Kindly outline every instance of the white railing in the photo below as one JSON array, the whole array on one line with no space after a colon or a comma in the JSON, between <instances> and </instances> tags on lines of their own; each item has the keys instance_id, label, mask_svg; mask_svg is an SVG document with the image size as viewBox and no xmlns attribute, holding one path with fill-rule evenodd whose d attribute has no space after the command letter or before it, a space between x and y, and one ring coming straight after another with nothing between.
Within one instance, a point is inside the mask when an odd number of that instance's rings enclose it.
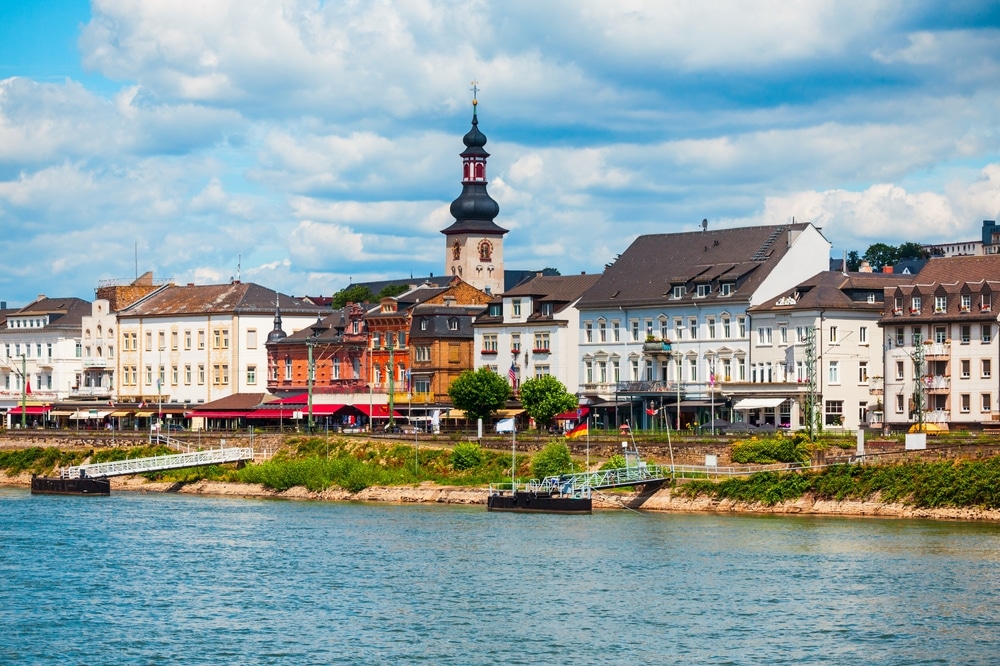
<instances>
[{"instance_id":1,"label":"white railing","mask_svg":"<svg viewBox=\"0 0 1000 666\"><path fill-rule=\"evenodd\" d=\"M60 474L64 478L95 478L138 474L207 465L228 463L253 460L253 451L249 448L224 448L195 452L92 464L69 467Z\"/></svg>"}]
</instances>

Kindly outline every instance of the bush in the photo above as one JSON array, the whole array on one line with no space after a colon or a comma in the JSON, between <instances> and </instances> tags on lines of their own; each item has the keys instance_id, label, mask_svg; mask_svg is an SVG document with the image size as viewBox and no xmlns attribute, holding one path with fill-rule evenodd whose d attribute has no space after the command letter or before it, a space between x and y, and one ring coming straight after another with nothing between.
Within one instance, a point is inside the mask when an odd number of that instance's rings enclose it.
<instances>
[{"instance_id":1,"label":"bush","mask_svg":"<svg viewBox=\"0 0 1000 666\"><path fill-rule=\"evenodd\" d=\"M804 441L798 437L782 438L753 439L734 442L732 446L731 457L733 462L745 464L751 463L764 464L779 462L791 463L796 462L807 462L811 457Z\"/></svg>"},{"instance_id":2,"label":"bush","mask_svg":"<svg viewBox=\"0 0 1000 666\"><path fill-rule=\"evenodd\" d=\"M476 468L482 464L484 459L484 455L482 449L479 444L471 442L463 442L455 446L451 454L450 460L452 468L457 471L463 471Z\"/></svg>"},{"instance_id":3,"label":"bush","mask_svg":"<svg viewBox=\"0 0 1000 666\"><path fill-rule=\"evenodd\" d=\"M534 478L541 479L546 477L575 472L573 462L568 448L564 442L552 442L532 458L531 467L531 472Z\"/></svg>"},{"instance_id":4,"label":"bush","mask_svg":"<svg viewBox=\"0 0 1000 666\"><path fill-rule=\"evenodd\" d=\"M625 468L627 462L624 456L620 454L616 454L609 458L608 461L601 465L599 469L602 471L604 470L613 469Z\"/></svg>"}]
</instances>

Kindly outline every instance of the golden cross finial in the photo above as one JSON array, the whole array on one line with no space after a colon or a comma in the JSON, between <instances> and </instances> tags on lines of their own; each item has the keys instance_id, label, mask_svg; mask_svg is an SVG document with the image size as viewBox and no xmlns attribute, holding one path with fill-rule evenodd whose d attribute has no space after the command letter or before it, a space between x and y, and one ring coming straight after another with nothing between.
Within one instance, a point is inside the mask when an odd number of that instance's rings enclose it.
<instances>
[{"instance_id":1,"label":"golden cross finial","mask_svg":"<svg viewBox=\"0 0 1000 666\"><path fill-rule=\"evenodd\" d=\"M478 86L478 82L476 81L472 81L471 83L472 87L471 89L473 93L473 101L475 105L475 103L477 99L477 93L479 89Z\"/></svg>"}]
</instances>

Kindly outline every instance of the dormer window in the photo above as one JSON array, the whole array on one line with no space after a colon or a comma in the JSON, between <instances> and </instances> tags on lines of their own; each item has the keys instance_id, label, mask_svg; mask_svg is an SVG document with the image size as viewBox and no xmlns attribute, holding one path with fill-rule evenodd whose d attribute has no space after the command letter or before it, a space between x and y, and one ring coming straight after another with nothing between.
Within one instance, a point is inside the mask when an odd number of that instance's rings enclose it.
<instances>
[{"instance_id":1,"label":"dormer window","mask_svg":"<svg viewBox=\"0 0 1000 666\"><path fill-rule=\"evenodd\" d=\"M872 304L876 303L876 295L873 293L869 293L867 296L867 303Z\"/></svg>"},{"instance_id":2,"label":"dormer window","mask_svg":"<svg viewBox=\"0 0 1000 666\"><path fill-rule=\"evenodd\" d=\"M494 317L502 317L502 304L496 303L489 305L489 316Z\"/></svg>"},{"instance_id":3,"label":"dormer window","mask_svg":"<svg viewBox=\"0 0 1000 666\"><path fill-rule=\"evenodd\" d=\"M910 307L911 314L919 314L921 311L921 306L922 304L921 297L915 297L917 296L911 298L911 309Z\"/></svg>"},{"instance_id":4,"label":"dormer window","mask_svg":"<svg viewBox=\"0 0 1000 666\"><path fill-rule=\"evenodd\" d=\"M935 313L944 313L947 308L947 296L935 296Z\"/></svg>"},{"instance_id":5,"label":"dormer window","mask_svg":"<svg viewBox=\"0 0 1000 666\"><path fill-rule=\"evenodd\" d=\"M422 331L426 331L427 329L428 323L426 319L421 319L420 324L420 330Z\"/></svg>"},{"instance_id":6,"label":"dormer window","mask_svg":"<svg viewBox=\"0 0 1000 666\"><path fill-rule=\"evenodd\" d=\"M512 299L512 316L517 317L521 316L521 299Z\"/></svg>"},{"instance_id":7,"label":"dormer window","mask_svg":"<svg viewBox=\"0 0 1000 666\"><path fill-rule=\"evenodd\" d=\"M961 312L969 312L971 308L971 294L961 294Z\"/></svg>"},{"instance_id":8,"label":"dormer window","mask_svg":"<svg viewBox=\"0 0 1000 666\"><path fill-rule=\"evenodd\" d=\"M448 319L448 326L449 330L454 331L459 331L459 320L454 317Z\"/></svg>"},{"instance_id":9,"label":"dormer window","mask_svg":"<svg viewBox=\"0 0 1000 666\"><path fill-rule=\"evenodd\" d=\"M552 316L553 312L553 303L542 303L540 307L542 316Z\"/></svg>"},{"instance_id":10,"label":"dormer window","mask_svg":"<svg viewBox=\"0 0 1000 666\"><path fill-rule=\"evenodd\" d=\"M734 287L733 283L726 282L720 284L720 296L730 296Z\"/></svg>"},{"instance_id":11,"label":"dormer window","mask_svg":"<svg viewBox=\"0 0 1000 666\"><path fill-rule=\"evenodd\" d=\"M683 298L686 294L686 285L674 285L672 292L672 297L675 299L679 299Z\"/></svg>"},{"instance_id":12,"label":"dormer window","mask_svg":"<svg viewBox=\"0 0 1000 666\"><path fill-rule=\"evenodd\" d=\"M707 284L698 284L697 287L697 296L700 298L704 298L709 295L711 290L711 286Z\"/></svg>"}]
</instances>

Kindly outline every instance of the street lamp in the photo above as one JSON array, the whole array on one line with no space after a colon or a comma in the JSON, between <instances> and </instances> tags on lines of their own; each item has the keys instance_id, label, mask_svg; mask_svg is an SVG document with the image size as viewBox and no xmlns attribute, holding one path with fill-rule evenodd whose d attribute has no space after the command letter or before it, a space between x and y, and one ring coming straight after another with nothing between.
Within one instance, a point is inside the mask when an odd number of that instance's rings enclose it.
<instances>
[{"instance_id":1,"label":"street lamp","mask_svg":"<svg viewBox=\"0 0 1000 666\"><path fill-rule=\"evenodd\" d=\"M315 379L315 363L313 349L317 343L319 336L329 329L322 322L320 314L317 312L317 321L311 326L312 336L306 339L308 368L307 383L308 397L307 401L308 417L308 431L312 433L314 424L313 415L313 387Z\"/></svg>"},{"instance_id":2,"label":"street lamp","mask_svg":"<svg viewBox=\"0 0 1000 666\"><path fill-rule=\"evenodd\" d=\"M681 401L682 355L679 348L674 355L676 372L676 431L679 435L681 428ZM682 338L682 334L686 327L682 325L676 325L676 336L679 343Z\"/></svg>"},{"instance_id":3,"label":"street lamp","mask_svg":"<svg viewBox=\"0 0 1000 666\"><path fill-rule=\"evenodd\" d=\"M26 427L26 388L27 384L26 365L26 355L21 355L22 366L21 370L21 428L23 431Z\"/></svg>"}]
</instances>

